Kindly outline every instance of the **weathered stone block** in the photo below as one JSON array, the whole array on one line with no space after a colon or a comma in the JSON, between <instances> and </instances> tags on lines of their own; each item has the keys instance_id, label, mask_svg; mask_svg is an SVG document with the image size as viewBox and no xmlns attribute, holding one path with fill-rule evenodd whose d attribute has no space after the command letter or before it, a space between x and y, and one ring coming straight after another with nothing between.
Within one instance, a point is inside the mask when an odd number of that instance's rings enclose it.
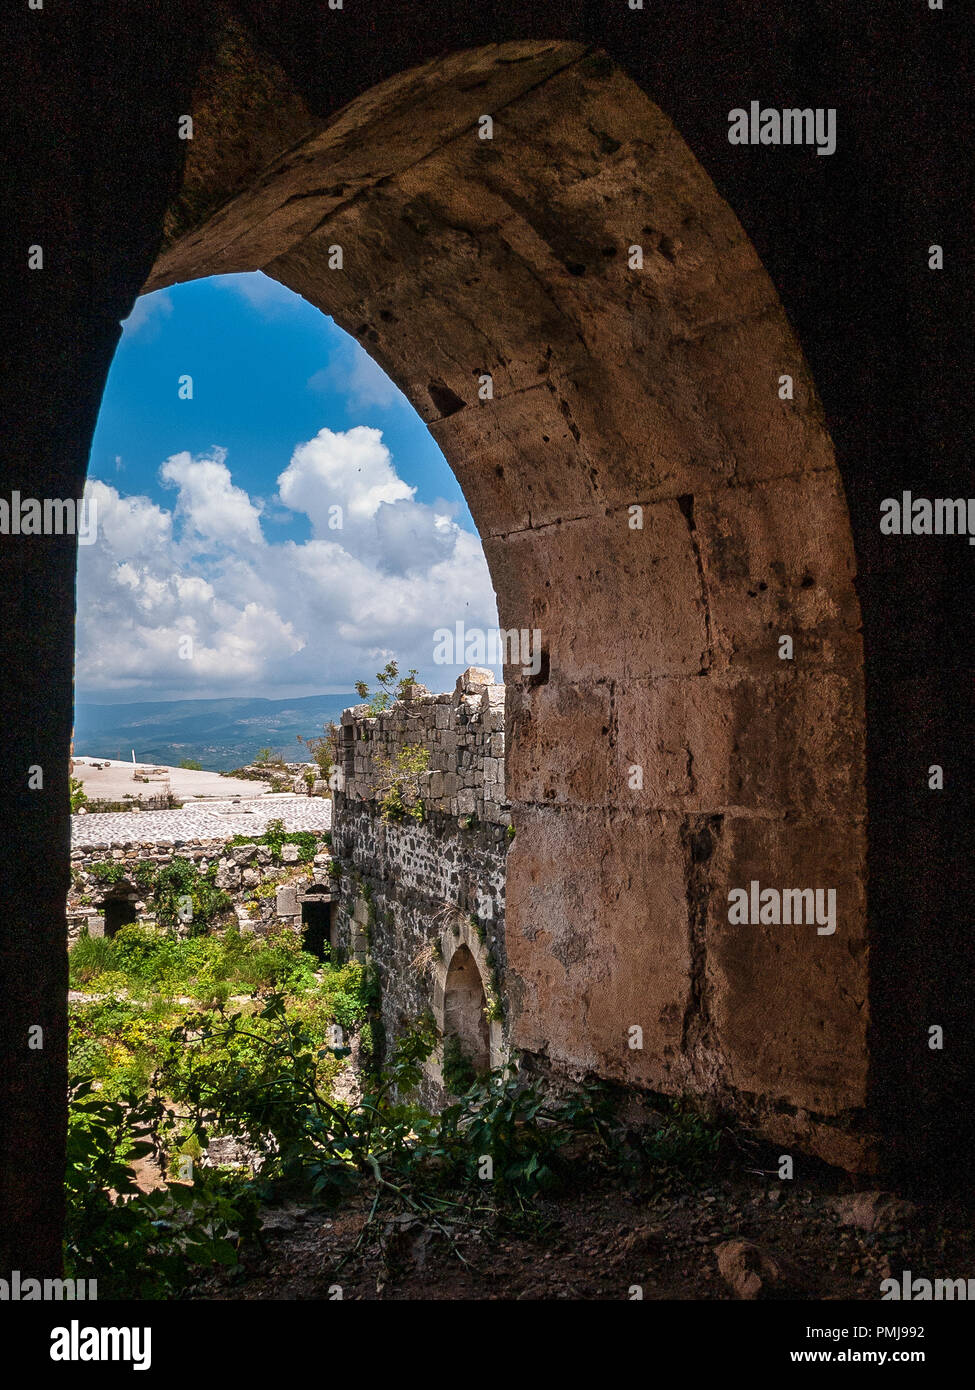
<instances>
[{"instance_id":1,"label":"weathered stone block","mask_svg":"<svg viewBox=\"0 0 975 1390\"><path fill-rule=\"evenodd\" d=\"M683 1021L690 1002L691 961L686 888L677 822L660 817L519 807L518 832L508 851L506 897L519 905L516 921L507 920L508 992L512 1007L514 1046L546 1052L553 1060L639 1084L676 1088ZM627 1030L634 1024L643 1029L643 1049L630 1049Z\"/></svg>"},{"instance_id":2,"label":"weathered stone block","mask_svg":"<svg viewBox=\"0 0 975 1390\"><path fill-rule=\"evenodd\" d=\"M300 912L295 885L287 884L279 887L276 894L275 910L278 916L297 916Z\"/></svg>"},{"instance_id":3,"label":"weathered stone block","mask_svg":"<svg viewBox=\"0 0 975 1390\"><path fill-rule=\"evenodd\" d=\"M866 915L862 868L865 857L865 833L862 821L800 824L738 816L724 823L710 868L712 890L708 907L708 983L711 1017L727 1080L739 1090L784 1100L822 1116L861 1106L866 1097L868 998ZM748 889L754 879L762 888L835 890L836 926L832 935L820 934L817 925L733 924L729 922L729 890Z\"/></svg>"}]
</instances>

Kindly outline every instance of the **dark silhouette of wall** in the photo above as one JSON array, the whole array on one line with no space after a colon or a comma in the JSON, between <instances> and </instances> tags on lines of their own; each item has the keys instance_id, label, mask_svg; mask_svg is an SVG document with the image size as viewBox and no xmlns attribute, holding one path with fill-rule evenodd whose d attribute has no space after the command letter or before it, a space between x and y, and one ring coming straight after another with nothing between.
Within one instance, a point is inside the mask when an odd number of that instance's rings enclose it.
<instances>
[{"instance_id":1,"label":"dark silhouette of wall","mask_svg":"<svg viewBox=\"0 0 975 1390\"><path fill-rule=\"evenodd\" d=\"M771 277L803 347L822 401L850 509L865 657L873 1110L906 1156L964 1145L971 1087L973 963L967 924L966 746L970 743L971 648L967 594L972 551L963 542L879 535L878 502L907 488L927 496L965 496L970 490L969 230L964 102L970 83L961 6L931 13L920 4L893 14L889 4L739 2L718 8L700 0L630 12L625 5L570 3L543 18L517 1L476 8L453 0L333 11L310 0L174 6L107 0L64 0L56 6L4 15L4 120L11 150L6 167L2 496L77 495L118 328L151 271L187 151L174 136L178 115L193 109L195 76L233 19L285 73L301 109L320 119L384 79L441 53L521 36L567 38L600 45L671 119L738 217ZM64 902L68 879L67 762L71 726L74 548L68 538L3 537L0 545L1 689L6 755L0 881L3 885L0 1204L5 1214L0 1263L28 1274L50 1273L59 1265L66 1036ZM727 111L752 99L775 105L836 106L840 127L836 154L728 145ZM926 768L945 764L945 791L927 791ZM27 1028L39 1022L46 1032L43 1052L27 1051ZM927 1050L927 1026L945 1027L945 1052ZM927 247L945 246L945 271L927 270ZM45 270L27 271L27 247L44 246ZM43 768L43 789L28 790L28 768Z\"/></svg>"}]
</instances>

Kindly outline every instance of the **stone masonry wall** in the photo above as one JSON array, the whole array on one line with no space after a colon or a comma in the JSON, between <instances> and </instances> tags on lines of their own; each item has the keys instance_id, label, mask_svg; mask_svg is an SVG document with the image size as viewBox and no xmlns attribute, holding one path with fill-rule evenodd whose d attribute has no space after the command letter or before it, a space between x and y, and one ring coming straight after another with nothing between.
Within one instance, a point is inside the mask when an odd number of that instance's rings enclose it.
<instances>
[{"instance_id":1,"label":"stone masonry wall","mask_svg":"<svg viewBox=\"0 0 975 1390\"><path fill-rule=\"evenodd\" d=\"M504 992L504 876L511 820L504 794L504 686L495 685L490 672L471 668L459 680L453 693L432 695L415 685L388 710L370 717L362 705L343 713L344 789L335 794L333 853L340 866L340 901L333 937L335 945L374 964L380 982L382 1019L388 1045L428 1008L443 1029L444 985L451 958L464 945L474 958L484 990L492 1065L502 1060L506 1036ZM382 803L399 750L419 747L428 751L428 768L412 778L405 794L422 808L422 817L384 818ZM435 1102L443 1092L440 1051L429 1067L425 1099Z\"/></svg>"},{"instance_id":2,"label":"stone masonry wall","mask_svg":"<svg viewBox=\"0 0 975 1390\"><path fill-rule=\"evenodd\" d=\"M275 922L301 923L301 903L307 894L320 902L331 901L333 883L327 837L332 808L328 801L295 799L295 808L278 801L256 813L228 814L222 834L193 834L194 830L208 830L221 813L213 806L161 813L120 813L74 817L71 880L67 903L69 940L85 931L94 936L104 934L106 901L121 899L130 905L138 922L154 920L146 870L162 868L178 857L191 861L202 874L216 862L215 885L228 893L242 931L261 932ZM300 863L298 846L283 844L277 858L263 845L230 845L228 841L238 835L261 836L267 819L282 819L286 830L311 830L320 836L312 861ZM258 894L258 889L275 884L278 891Z\"/></svg>"}]
</instances>

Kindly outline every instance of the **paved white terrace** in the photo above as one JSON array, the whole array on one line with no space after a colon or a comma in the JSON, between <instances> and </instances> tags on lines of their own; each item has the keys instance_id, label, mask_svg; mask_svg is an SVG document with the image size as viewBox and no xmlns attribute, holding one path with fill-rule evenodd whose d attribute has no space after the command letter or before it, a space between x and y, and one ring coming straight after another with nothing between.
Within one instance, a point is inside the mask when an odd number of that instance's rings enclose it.
<instances>
[{"instance_id":1,"label":"paved white terrace","mask_svg":"<svg viewBox=\"0 0 975 1390\"><path fill-rule=\"evenodd\" d=\"M331 799L285 794L264 796L250 800L196 803L177 810L72 815L72 849L124 847L145 844L178 844L195 839L229 839L237 835L261 835L271 820L281 819L286 831L310 830L321 833L331 828Z\"/></svg>"}]
</instances>

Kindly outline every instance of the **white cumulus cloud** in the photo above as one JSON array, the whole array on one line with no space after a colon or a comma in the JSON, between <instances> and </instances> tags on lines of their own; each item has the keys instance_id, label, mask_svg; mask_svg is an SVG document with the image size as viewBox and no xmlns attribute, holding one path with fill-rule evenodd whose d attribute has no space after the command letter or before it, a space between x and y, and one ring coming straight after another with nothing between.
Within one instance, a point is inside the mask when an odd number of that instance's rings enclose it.
<instances>
[{"instance_id":1,"label":"white cumulus cloud","mask_svg":"<svg viewBox=\"0 0 975 1390\"><path fill-rule=\"evenodd\" d=\"M97 503L97 543L79 548L77 684L86 699L115 694L148 699L350 689L357 678L368 679L391 656L444 689L454 678L433 665L434 631L462 619L469 628L496 626L496 602L480 542L437 507L417 502L414 489L400 477L379 430L359 425L344 432L325 429L298 446L278 478L277 505L307 517L311 535L305 541L267 539L263 504L234 482L224 449L213 448L204 456L176 453L160 467L160 480L176 494L170 509L142 496L126 496L104 481L90 480L87 493Z\"/></svg>"}]
</instances>

